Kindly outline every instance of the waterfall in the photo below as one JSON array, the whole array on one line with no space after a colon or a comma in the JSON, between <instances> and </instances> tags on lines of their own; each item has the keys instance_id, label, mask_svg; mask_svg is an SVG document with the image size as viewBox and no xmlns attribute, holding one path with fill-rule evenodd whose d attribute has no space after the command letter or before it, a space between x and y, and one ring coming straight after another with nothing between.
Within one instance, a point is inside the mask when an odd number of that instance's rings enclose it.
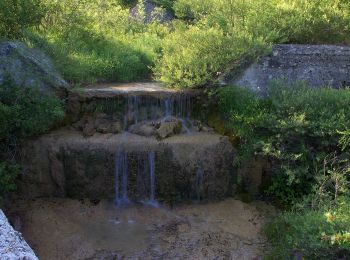
<instances>
[{"instance_id":1,"label":"waterfall","mask_svg":"<svg viewBox=\"0 0 350 260\"><path fill-rule=\"evenodd\" d=\"M135 156L124 151L119 151L116 153L115 164L115 201L118 206L128 204L130 201L128 193L129 176L136 174L136 184L137 196L135 199L145 204L153 206L158 206L156 199L156 155L155 151L152 151L140 153L137 154L136 167L129 167L129 163L132 163L132 159L130 162L130 157ZM130 169L135 169L137 173L133 172L130 172L129 173Z\"/></svg>"},{"instance_id":2,"label":"waterfall","mask_svg":"<svg viewBox=\"0 0 350 260\"><path fill-rule=\"evenodd\" d=\"M149 164L150 182L150 201L151 203L155 203L156 202L155 197L156 184L155 167L155 153L156 152L152 151L148 153Z\"/></svg>"},{"instance_id":3,"label":"waterfall","mask_svg":"<svg viewBox=\"0 0 350 260\"><path fill-rule=\"evenodd\" d=\"M181 118L187 121L191 117L192 103L192 98L190 95L182 94L175 94L165 98L159 98L147 96L128 95L125 100L124 111L124 120L123 118L124 129L126 132L131 124L135 124L145 120L157 120L163 118L167 118L172 116Z\"/></svg>"},{"instance_id":4,"label":"waterfall","mask_svg":"<svg viewBox=\"0 0 350 260\"><path fill-rule=\"evenodd\" d=\"M116 202L118 205L125 204L129 203L128 192L128 155L127 153L123 151L119 151L116 156L115 171L115 198Z\"/></svg>"},{"instance_id":5,"label":"waterfall","mask_svg":"<svg viewBox=\"0 0 350 260\"><path fill-rule=\"evenodd\" d=\"M196 175L196 189L197 201L200 201L201 199L201 198L203 191L203 183L204 175L204 171L201 167L199 168L198 169Z\"/></svg>"}]
</instances>

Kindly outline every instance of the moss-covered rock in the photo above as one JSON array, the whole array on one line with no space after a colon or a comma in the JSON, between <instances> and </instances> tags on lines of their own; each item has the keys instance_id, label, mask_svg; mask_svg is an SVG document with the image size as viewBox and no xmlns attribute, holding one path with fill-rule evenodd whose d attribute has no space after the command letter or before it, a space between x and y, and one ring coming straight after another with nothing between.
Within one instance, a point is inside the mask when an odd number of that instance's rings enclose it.
<instances>
[{"instance_id":1,"label":"moss-covered rock","mask_svg":"<svg viewBox=\"0 0 350 260\"><path fill-rule=\"evenodd\" d=\"M57 94L61 97L65 97L66 93L66 88L68 85L56 70L50 59L44 54L38 50L29 48L25 44L18 42L2 42L0 45L0 81L3 81L7 77L8 77L19 86L30 87L37 87L42 91L46 93L53 93Z\"/></svg>"}]
</instances>

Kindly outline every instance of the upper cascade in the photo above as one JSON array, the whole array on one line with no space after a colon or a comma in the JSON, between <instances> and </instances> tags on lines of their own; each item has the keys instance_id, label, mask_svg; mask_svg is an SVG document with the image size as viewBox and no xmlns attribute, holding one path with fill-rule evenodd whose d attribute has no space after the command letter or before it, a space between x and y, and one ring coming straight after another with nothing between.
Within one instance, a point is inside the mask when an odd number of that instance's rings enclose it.
<instances>
[{"instance_id":1,"label":"upper cascade","mask_svg":"<svg viewBox=\"0 0 350 260\"><path fill-rule=\"evenodd\" d=\"M198 90L182 90L168 89L157 83L130 83L126 84L109 84L86 87L83 91L71 93L68 104L68 111L74 122L73 127L78 130L83 131L85 136L91 136L97 133L109 133L130 132L138 135L147 136L155 136L161 139L169 137L176 134L194 132L203 130L210 131L210 129L205 127L199 122L192 119L192 112L202 92Z\"/></svg>"}]
</instances>

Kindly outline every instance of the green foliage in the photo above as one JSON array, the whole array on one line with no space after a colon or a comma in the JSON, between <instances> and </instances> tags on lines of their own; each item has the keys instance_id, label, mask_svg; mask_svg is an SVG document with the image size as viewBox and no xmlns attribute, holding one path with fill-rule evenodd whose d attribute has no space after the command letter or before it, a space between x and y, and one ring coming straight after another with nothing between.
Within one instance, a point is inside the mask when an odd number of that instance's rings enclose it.
<instances>
[{"instance_id":1,"label":"green foliage","mask_svg":"<svg viewBox=\"0 0 350 260\"><path fill-rule=\"evenodd\" d=\"M288 42L299 43L330 43L349 42L350 22L350 17L349 13L350 3L342 0L335 1L331 0L314 1L294 0L215 0L177 0L173 6L176 16L192 25L185 30L181 26L168 36L164 43L164 55L156 64L156 74L157 78L172 85L183 88L200 86L215 81L220 73L229 69L233 69L242 62L246 62L260 54L272 44Z\"/></svg>"},{"instance_id":2,"label":"green foliage","mask_svg":"<svg viewBox=\"0 0 350 260\"><path fill-rule=\"evenodd\" d=\"M272 198L277 200L281 205L290 207L293 211L285 212L268 224L265 231L272 245L272 251L268 258L275 259L293 259L299 255L307 259L333 259L345 257L350 254L350 182L349 141L350 109L348 105L350 101L350 89L339 90L327 88L313 89L301 83L288 87L281 82L276 82L270 86L265 99L248 90L235 87L229 87L218 90L216 94L219 101L219 109L227 121L226 127L235 133L240 139L240 147L241 155L238 163L243 163L246 158L258 154L268 157L273 163L273 178L267 192Z\"/></svg>"},{"instance_id":3,"label":"green foliage","mask_svg":"<svg viewBox=\"0 0 350 260\"><path fill-rule=\"evenodd\" d=\"M130 19L128 9L124 9L114 0L107 0L102 3L90 0L84 1L51 1L41 0L48 11L44 19L40 30L33 30L27 33L30 42L34 45L43 49L52 56L57 67L68 81L76 83L92 83L98 81L132 81L150 78L150 68L158 56L161 49L162 38L167 31L166 27L155 22L147 25L136 19Z\"/></svg>"},{"instance_id":4,"label":"green foliage","mask_svg":"<svg viewBox=\"0 0 350 260\"><path fill-rule=\"evenodd\" d=\"M241 34L237 34L233 36L227 35L222 29L218 28L201 29L195 26L190 26L188 30L174 32L165 39L163 45L163 57L158 61L154 71L158 79L173 86L183 88L188 88L202 86L209 83L213 83L218 76L226 72L226 70L244 62L249 56L254 56L261 51L263 44L259 41L255 41L249 35Z\"/></svg>"},{"instance_id":5,"label":"green foliage","mask_svg":"<svg viewBox=\"0 0 350 260\"><path fill-rule=\"evenodd\" d=\"M153 15L154 20L150 22L143 18L151 16L145 13L143 1L129 0L105 0L101 1L89 0L2 0L0 4L0 37L23 38L32 45L43 49L51 56L67 80L76 83L92 83L98 81L130 81L150 79L155 71L155 78L176 87L186 88L202 86L214 82L224 73L252 60L266 51L273 43L349 43L350 27L350 2L345 0L324 0L316 1L292 0L152 0L160 7L174 12L176 19L166 24L156 22L158 10ZM130 15L129 7L137 5L137 14Z\"/></svg>"},{"instance_id":6,"label":"green foliage","mask_svg":"<svg viewBox=\"0 0 350 260\"><path fill-rule=\"evenodd\" d=\"M0 85L0 171L0 202L6 194L15 190L15 180L20 170L19 166L14 162L16 158L16 146L21 144L21 141L26 138L44 133L48 130L64 116L63 104L58 98L41 92L37 89L18 86L6 78Z\"/></svg>"},{"instance_id":7,"label":"green foliage","mask_svg":"<svg viewBox=\"0 0 350 260\"><path fill-rule=\"evenodd\" d=\"M23 37L23 29L38 25L39 25L42 18L44 14L44 10L41 5L41 0L0 0L0 38L18 39Z\"/></svg>"},{"instance_id":8,"label":"green foliage","mask_svg":"<svg viewBox=\"0 0 350 260\"><path fill-rule=\"evenodd\" d=\"M116 0L116 3L123 7L131 7L135 5L136 3L137 5L137 0Z\"/></svg>"},{"instance_id":9,"label":"green foliage","mask_svg":"<svg viewBox=\"0 0 350 260\"><path fill-rule=\"evenodd\" d=\"M5 195L16 190L15 180L18 174L19 174L20 168L18 165L7 162L1 162L0 160L0 206Z\"/></svg>"},{"instance_id":10,"label":"green foliage","mask_svg":"<svg viewBox=\"0 0 350 260\"><path fill-rule=\"evenodd\" d=\"M36 89L22 87L18 86L7 80L0 84L0 125L2 126L0 130L0 142L6 142L13 138L20 139L40 134L46 131L59 120L63 118L64 114L63 106L61 102L58 98L42 93Z\"/></svg>"},{"instance_id":11,"label":"green foliage","mask_svg":"<svg viewBox=\"0 0 350 260\"><path fill-rule=\"evenodd\" d=\"M175 0L152 0L152 2L159 6L160 6L172 12L173 12L173 6L175 2Z\"/></svg>"},{"instance_id":12,"label":"green foliage","mask_svg":"<svg viewBox=\"0 0 350 260\"><path fill-rule=\"evenodd\" d=\"M312 210L308 209L301 211L287 212L282 214L266 226L265 232L272 244L273 248L269 258L274 259L294 259L295 254L299 254L308 259L340 259L350 255L350 197L344 197L339 200L337 207L333 208L324 208L317 210Z\"/></svg>"},{"instance_id":13,"label":"green foliage","mask_svg":"<svg viewBox=\"0 0 350 260\"><path fill-rule=\"evenodd\" d=\"M338 158L346 157L347 151L341 148L339 144L343 136L341 132L347 132L350 124L350 109L348 105L350 101L350 90L346 89L338 90L326 88L320 89L312 89L300 83L292 87L288 87L276 81L269 89L266 99L259 98L246 90L231 87L220 90L218 94L221 113L227 116L229 120L227 127L234 131L241 139L242 155L250 155L257 153L268 157L274 162L275 176L273 182L268 191L270 195L279 200L284 204L290 205L294 203L305 195L310 194L319 176L329 176L335 164L326 163L331 153Z\"/></svg>"}]
</instances>

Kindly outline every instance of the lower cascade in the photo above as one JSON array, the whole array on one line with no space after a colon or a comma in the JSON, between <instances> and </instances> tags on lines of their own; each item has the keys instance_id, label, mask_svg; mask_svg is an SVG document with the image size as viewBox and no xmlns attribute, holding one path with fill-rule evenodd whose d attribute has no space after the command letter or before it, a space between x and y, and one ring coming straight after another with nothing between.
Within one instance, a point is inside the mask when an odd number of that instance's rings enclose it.
<instances>
[{"instance_id":1,"label":"lower cascade","mask_svg":"<svg viewBox=\"0 0 350 260\"><path fill-rule=\"evenodd\" d=\"M150 151L137 154L136 157L137 164L136 169L136 197L138 202L149 205L154 206L158 206L158 203L156 199L156 162L156 155L155 151ZM129 175L129 159L131 160L132 155L129 155L125 150L121 150L116 153L115 164L115 201L118 206L130 204L130 200L128 195Z\"/></svg>"}]
</instances>

